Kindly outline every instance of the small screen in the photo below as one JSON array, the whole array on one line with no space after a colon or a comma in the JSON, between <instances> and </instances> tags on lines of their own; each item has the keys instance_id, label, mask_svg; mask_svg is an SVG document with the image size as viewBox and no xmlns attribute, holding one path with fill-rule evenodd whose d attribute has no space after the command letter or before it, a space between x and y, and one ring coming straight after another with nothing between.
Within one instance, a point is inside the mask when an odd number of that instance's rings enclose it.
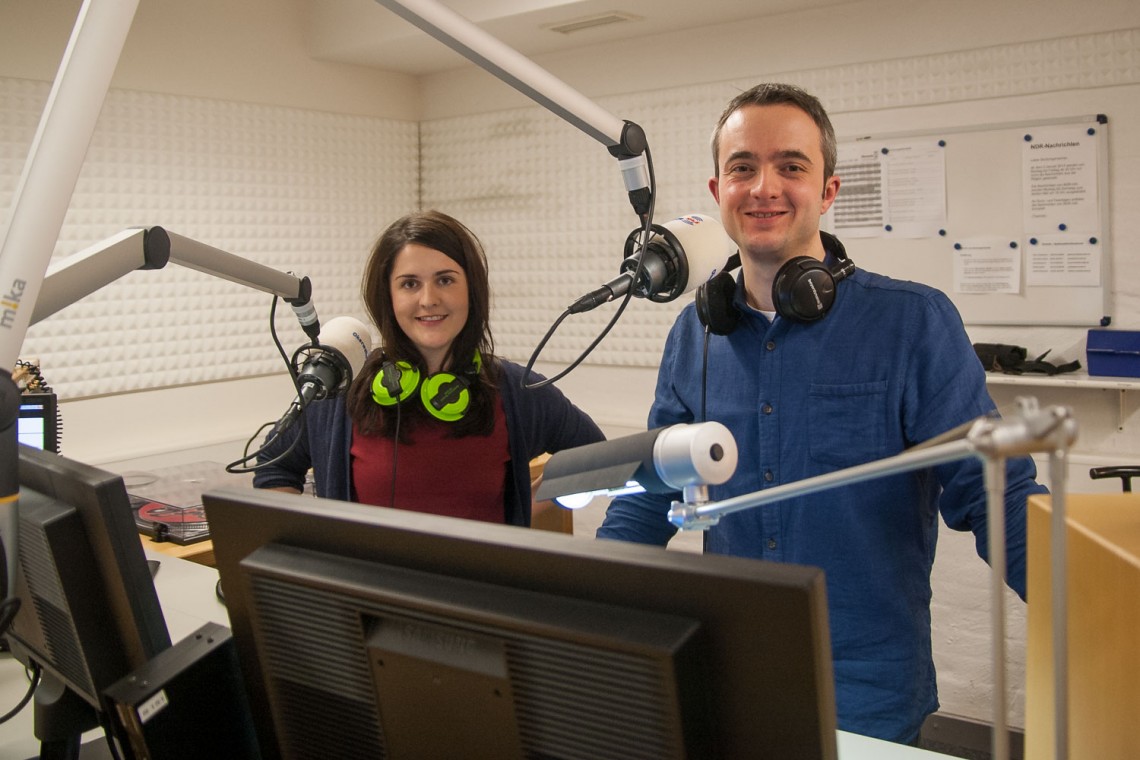
<instances>
[{"instance_id":1,"label":"small screen","mask_svg":"<svg viewBox=\"0 0 1140 760\"><path fill-rule=\"evenodd\" d=\"M36 448L58 453L57 399L54 393L26 393L21 395L17 431L18 442Z\"/></svg>"}]
</instances>

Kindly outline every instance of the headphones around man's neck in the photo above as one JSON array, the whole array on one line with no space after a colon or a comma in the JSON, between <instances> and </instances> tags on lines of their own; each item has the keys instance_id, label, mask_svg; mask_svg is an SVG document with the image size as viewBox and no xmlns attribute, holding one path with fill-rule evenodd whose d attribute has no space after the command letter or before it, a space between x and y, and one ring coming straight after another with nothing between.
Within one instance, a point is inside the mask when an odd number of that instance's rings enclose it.
<instances>
[{"instance_id":1,"label":"headphones around man's neck","mask_svg":"<svg viewBox=\"0 0 1140 760\"><path fill-rule=\"evenodd\" d=\"M834 302L837 282L850 275L855 269L842 244L834 235L820 230L820 236L825 250L837 259L834 268L829 268L822 262L810 256L801 256L793 258L783 264L774 278L772 294L777 313L785 318L801 322L811 322L824 318ZM736 328L741 316L733 303L736 286L735 277L729 272L740 265L739 252L732 257L725 269L697 289L695 298L698 317L712 334L728 335Z\"/></svg>"},{"instance_id":2,"label":"headphones around man's neck","mask_svg":"<svg viewBox=\"0 0 1140 760\"><path fill-rule=\"evenodd\" d=\"M468 368L459 374L439 372L422 377L420 370L408 362L385 359L371 384L372 397L375 402L383 406L395 406L417 393L424 407L431 416L447 422L454 422L462 419L470 405L470 386L481 370L482 362L480 353L477 349Z\"/></svg>"}]
</instances>

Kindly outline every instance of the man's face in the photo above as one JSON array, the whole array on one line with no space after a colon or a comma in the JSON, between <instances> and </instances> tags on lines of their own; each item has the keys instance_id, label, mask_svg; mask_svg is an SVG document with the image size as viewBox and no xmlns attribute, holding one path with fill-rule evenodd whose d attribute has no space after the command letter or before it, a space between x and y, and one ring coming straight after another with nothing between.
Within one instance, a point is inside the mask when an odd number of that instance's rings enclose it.
<instances>
[{"instance_id":1,"label":"man's face","mask_svg":"<svg viewBox=\"0 0 1140 760\"><path fill-rule=\"evenodd\" d=\"M820 130L804 111L789 103L761 106L745 106L732 114L722 128L717 159L719 176L709 179L709 187L720 208L722 221L727 233L738 245L743 256L758 264L776 267L795 256L816 254L821 248L818 234L820 217L831 205L839 188L839 179L833 176L825 182Z\"/></svg>"}]
</instances>

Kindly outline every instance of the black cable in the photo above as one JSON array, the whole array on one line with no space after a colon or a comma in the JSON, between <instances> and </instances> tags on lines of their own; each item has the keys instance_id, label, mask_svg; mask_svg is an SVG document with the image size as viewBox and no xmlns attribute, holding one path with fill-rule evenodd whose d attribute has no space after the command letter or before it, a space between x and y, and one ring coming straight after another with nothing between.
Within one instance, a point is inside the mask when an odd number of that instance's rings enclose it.
<instances>
[{"instance_id":1,"label":"black cable","mask_svg":"<svg viewBox=\"0 0 1140 760\"><path fill-rule=\"evenodd\" d=\"M541 340L529 359L522 381L522 389L536 389L560 380L581 364L599 343L605 338L615 325L630 301L643 272L645 256L652 233L652 222L656 198L655 174L650 150L646 146L645 151L650 191L650 199L647 212L641 219L643 225L640 246L641 255L632 277L632 284L610 320L602 331L578 357L570 365L553 377L531 384L526 382L540 353L564 319L572 312L568 309L560 315Z\"/></svg>"},{"instance_id":2,"label":"black cable","mask_svg":"<svg viewBox=\"0 0 1140 760\"><path fill-rule=\"evenodd\" d=\"M54 453L58 453L62 450L63 434L63 425L62 414L54 390L46 381L38 365L21 359L17 359L12 377L21 393L49 394L54 398L48 409L53 412L54 419L49 421L45 418L45 428L49 426L54 427L55 437Z\"/></svg>"},{"instance_id":3,"label":"black cable","mask_svg":"<svg viewBox=\"0 0 1140 760\"><path fill-rule=\"evenodd\" d=\"M109 716L102 711L98 711L98 719L100 724L103 729L107 747L113 760L122 760L122 756L120 755Z\"/></svg>"},{"instance_id":4,"label":"black cable","mask_svg":"<svg viewBox=\"0 0 1140 760\"><path fill-rule=\"evenodd\" d=\"M702 366L701 393L701 422L707 422L707 384L708 356L710 337L710 330L707 324L704 331Z\"/></svg>"},{"instance_id":5,"label":"black cable","mask_svg":"<svg viewBox=\"0 0 1140 760\"><path fill-rule=\"evenodd\" d=\"M266 428L269 428L276 424L274 420L264 423L252 434L243 447L243 456L248 458L250 448Z\"/></svg>"},{"instance_id":6,"label":"black cable","mask_svg":"<svg viewBox=\"0 0 1140 760\"><path fill-rule=\"evenodd\" d=\"M0 601L0 636L6 635L8 629L18 613L21 603L19 596L12 596Z\"/></svg>"},{"instance_id":7,"label":"black cable","mask_svg":"<svg viewBox=\"0 0 1140 760\"><path fill-rule=\"evenodd\" d=\"M288 456L294 451L305 431L306 418L305 411L307 404L302 395L297 371L291 358L287 355L276 331L275 318L279 297L275 295L271 303L269 326L271 337L286 367L296 392L300 406L300 420L301 428L288 448L273 459L250 466L245 466L251 461L256 459L275 439L273 433L253 455L248 454L249 441L243 451L243 456L225 466L225 471L232 474L246 474L279 462ZM253 439L268 425L273 425L277 423L268 423L263 425L254 433ZM301 351L307 347L303 347L294 352L294 358ZM313 346L319 345L314 338Z\"/></svg>"},{"instance_id":8,"label":"black cable","mask_svg":"<svg viewBox=\"0 0 1140 760\"><path fill-rule=\"evenodd\" d=\"M41 670L39 665L33 661L31 665L30 685L28 690L14 708L7 713L0 717L0 724L5 723L16 715L31 701L40 682Z\"/></svg>"},{"instance_id":9,"label":"black cable","mask_svg":"<svg viewBox=\"0 0 1140 760\"><path fill-rule=\"evenodd\" d=\"M391 483L391 490L390 507L395 509L396 503L396 493L397 469L401 420L402 416L401 411L402 402L397 401L395 408L396 417L395 432L393 439L393 457Z\"/></svg>"}]
</instances>

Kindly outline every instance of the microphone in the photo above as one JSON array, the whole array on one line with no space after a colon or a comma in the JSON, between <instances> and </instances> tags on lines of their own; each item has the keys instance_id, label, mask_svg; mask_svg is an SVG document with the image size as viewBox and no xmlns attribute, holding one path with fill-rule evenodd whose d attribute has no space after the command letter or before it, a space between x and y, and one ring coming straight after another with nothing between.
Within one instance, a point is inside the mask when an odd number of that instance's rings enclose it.
<instances>
[{"instance_id":1,"label":"microphone","mask_svg":"<svg viewBox=\"0 0 1140 760\"><path fill-rule=\"evenodd\" d=\"M303 330L313 341L317 340L320 333L320 322L314 305L311 300L312 286L308 276L301 278L299 284L299 293L295 298L285 299L291 306Z\"/></svg>"},{"instance_id":2,"label":"microphone","mask_svg":"<svg viewBox=\"0 0 1140 760\"><path fill-rule=\"evenodd\" d=\"M361 370L372 347L371 333L367 325L355 318L342 316L328 321L320 330L318 344L302 346L294 355L293 361L294 367L302 357L303 362L297 372L297 381L301 392L277 424L278 433L292 424L309 402L333 396L345 389Z\"/></svg>"},{"instance_id":3,"label":"microphone","mask_svg":"<svg viewBox=\"0 0 1140 760\"><path fill-rule=\"evenodd\" d=\"M633 295L660 303L668 302L695 289L724 269L727 259L736 252L736 246L715 218L701 214L689 214L670 221L663 225L652 225L640 278L634 283L634 275L643 256L641 251L631 254L643 229L636 229L628 236L625 245L625 258L621 265L619 276L575 301L568 309L571 314L582 313L624 295L632 289Z\"/></svg>"}]
</instances>

